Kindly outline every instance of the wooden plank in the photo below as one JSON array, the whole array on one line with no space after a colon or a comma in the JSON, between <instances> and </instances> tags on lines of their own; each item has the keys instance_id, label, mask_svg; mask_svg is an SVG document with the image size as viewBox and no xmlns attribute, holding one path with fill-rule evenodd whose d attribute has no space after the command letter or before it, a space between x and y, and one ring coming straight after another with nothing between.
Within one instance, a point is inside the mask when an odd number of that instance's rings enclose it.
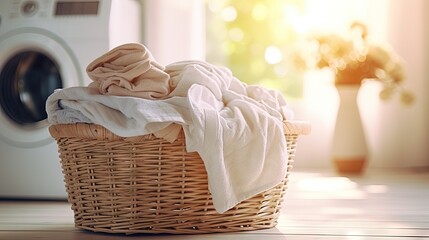
<instances>
[{"instance_id":1,"label":"wooden plank","mask_svg":"<svg viewBox=\"0 0 429 240\"><path fill-rule=\"evenodd\" d=\"M369 171L363 176L359 177L353 176L349 177L337 175L331 171L323 171L319 170L303 172L294 170L285 199L277 227L266 230L220 234L192 235L137 235L127 236L127 239L139 239L143 238L156 239L244 239L248 240L259 239L277 240L282 239L292 240L297 239L366 239L429 239L429 172L423 171L402 171L395 170ZM73 214L68 203L59 201L4 201L0 202L0 239L10 240L31 239L92 239L123 239L123 235L104 234L74 229Z\"/></svg>"}]
</instances>

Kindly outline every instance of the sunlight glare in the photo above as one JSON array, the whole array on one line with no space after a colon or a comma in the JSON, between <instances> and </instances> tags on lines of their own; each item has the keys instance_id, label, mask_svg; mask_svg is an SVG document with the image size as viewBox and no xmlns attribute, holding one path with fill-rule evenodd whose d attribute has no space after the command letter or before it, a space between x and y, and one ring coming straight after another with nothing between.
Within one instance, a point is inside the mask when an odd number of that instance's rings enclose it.
<instances>
[{"instance_id":1,"label":"sunlight glare","mask_svg":"<svg viewBox=\"0 0 429 240\"><path fill-rule=\"evenodd\" d=\"M325 207L320 211L324 214L335 215L363 215L364 213L364 211L363 210L358 208L344 207Z\"/></svg>"},{"instance_id":2,"label":"sunlight glare","mask_svg":"<svg viewBox=\"0 0 429 240\"><path fill-rule=\"evenodd\" d=\"M385 185L369 185L365 187L365 190L369 193L374 193L378 194L385 193L388 191L388 187Z\"/></svg>"},{"instance_id":3,"label":"sunlight glare","mask_svg":"<svg viewBox=\"0 0 429 240\"><path fill-rule=\"evenodd\" d=\"M347 240L362 240L364 239L364 235L361 231L357 230L349 230L351 231L347 232Z\"/></svg>"},{"instance_id":4,"label":"sunlight glare","mask_svg":"<svg viewBox=\"0 0 429 240\"><path fill-rule=\"evenodd\" d=\"M309 29L309 22L308 20L309 16L307 16L300 14L297 8L292 6L286 5L284 5L282 10L283 12L283 21L285 25L290 25L294 28L296 32L300 34L304 34L308 33Z\"/></svg>"},{"instance_id":5,"label":"sunlight glare","mask_svg":"<svg viewBox=\"0 0 429 240\"><path fill-rule=\"evenodd\" d=\"M315 178L310 178L299 181L298 186L302 194L302 197L308 199L362 199L366 197L365 192L359 190L357 184L346 177L317 177Z\"/></svg>"},{"instance_id":6,"label":"sunlight glare","mask_svg":"<svg viewBox=\"0 0 429 240\"><path fill-rule=\"evenodd\" d=\"M271 45L267 47L265 51L265 58L266 62L273 65L278 63L282 61L283 59L283 55L280 49L277 47L273 45Z\"/></svg>"},{"instance_id":7,"label":"sunlight glare","mask_svg":"<svg viewBox=\"0 0 429 240\"><path fill-rule=\"evenodd\" d=\"M237 11L235 7L233 6L228 6L222 10L222 16L223 20L227 22L231 22L235 20L237 17Z\"/></svg>"},{"instance_id":8,"label":"sunlight glare","mask_svg":"<svg viewBox=\"0 0 429 240\"><path fill-rule=\"evenodd\" d=\"M225 4L225 1L215 0L209 0L207 5L209 10L212 12L217 13L215 12L220 12Z\"/></svg>"},{"instance_id":9,"label":"sunlight glare","mask_svg":"<svg viewBox=\"0 0 429 240\"><path fill-rule=\"evenodd\" d=\"M346 177L316 177L318 178L314 178L304 179L299 182L299 186L301 190L308 191L314 191L333 192L350 189L353 189L357 187L357 184Z\"/></svg>"}]
</instances>

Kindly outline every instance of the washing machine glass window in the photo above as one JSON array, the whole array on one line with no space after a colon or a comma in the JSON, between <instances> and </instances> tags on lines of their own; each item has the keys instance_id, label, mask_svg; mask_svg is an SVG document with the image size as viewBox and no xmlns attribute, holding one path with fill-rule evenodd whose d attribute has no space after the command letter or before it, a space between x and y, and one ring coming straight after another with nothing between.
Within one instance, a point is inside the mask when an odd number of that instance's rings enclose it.
<instances>
[{"instance_id":1,"label":"washing machine glass window","mask_svg":"<svg viewBox=\"0 0 429 240\"><path fill-rule=\"evenodd\" d=\"M40 52L32 51L24 51L16 54L9 59L5 65L0 75L0 103L5 114L13 121L21 125L38 124L47 118L47 114L45 110L45 104L48 97L55 89L62 88L62 81L59 69L56 63L48 56Z\"/></svg>"}]
</instances>

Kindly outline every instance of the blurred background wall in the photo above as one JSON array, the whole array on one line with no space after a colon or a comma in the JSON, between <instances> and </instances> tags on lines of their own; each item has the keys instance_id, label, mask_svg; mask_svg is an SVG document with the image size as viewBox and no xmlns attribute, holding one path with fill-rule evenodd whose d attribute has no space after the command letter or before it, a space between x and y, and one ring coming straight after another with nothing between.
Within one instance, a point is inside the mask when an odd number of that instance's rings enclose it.
<instances>
[{"instance_id":1,"label":"blurred background wall","mask_svg":"<svg viewBox=\"0 0 429 240\"><path fill-rule=\"evenodd\" d=\"M429 48L426 43L429 39L429 17L426 13L429 8L429 2L424 0L380 0L376 1L364 0L323 0L305 0L304 5L305 13L309 16L308 31L340 32L347 28L352 20L359 20L367 24L372 38L390 44L403 59L407 77L403 86L412 91L416 99L412 106L404 106L395 98L388 101L382 101L377 97L380 87L377 83L369 82L362 85L359 96L359 100L369 151L369 167L416 167L429 166L429 99L428 94L429 88L428 73ZM141 0L143 9L143 41L151 50L154 56L164 65L175 61L191 59L210 59L209 45L214 44L207 28L207 4L211 1L195 0ZM301 98L286 97L291 107L295 110L297 119L310 121L312 125L312 134L301 138L299 144L295 167L331 167L331 144L338 103L338 97L334 86L328 81L319 81L327 76L322 75L307 75L303 81L303 93ZM227 5L229 1L219 1Z\"/></svg>"}]
</instances>

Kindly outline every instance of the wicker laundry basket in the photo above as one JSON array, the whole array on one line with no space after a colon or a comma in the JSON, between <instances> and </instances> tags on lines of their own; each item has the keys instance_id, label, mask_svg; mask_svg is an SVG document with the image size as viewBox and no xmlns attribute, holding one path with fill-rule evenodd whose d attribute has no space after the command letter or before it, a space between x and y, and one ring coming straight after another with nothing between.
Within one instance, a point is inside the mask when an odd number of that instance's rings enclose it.
<instances>
[{"instance_id":1,"label":"wicker laundry basket","mask_svg":"<svg viewBox=\"0 0 429 240\"><path fill-rule=\"evenodd\" d=\"M289 158L288 172L284 181L271 189L242 202L235 207L222 214L217 213L212 205L211 196L208 190L207 176L203 162L197 153L187 153L185 149L185 140L182 133L177 141L170 143L150 135L124 138L116 135L99 125L81 123L52 125L48 130L57 141L69 202L74 213L75 227L98 232L131 234L138 233L158 233L189 234L240 231L271 228L276 225L293 161L298 135L309 133L309 125L303 122L285 122L284 127L288 146Z\"/></svg>"}]
</instances>

